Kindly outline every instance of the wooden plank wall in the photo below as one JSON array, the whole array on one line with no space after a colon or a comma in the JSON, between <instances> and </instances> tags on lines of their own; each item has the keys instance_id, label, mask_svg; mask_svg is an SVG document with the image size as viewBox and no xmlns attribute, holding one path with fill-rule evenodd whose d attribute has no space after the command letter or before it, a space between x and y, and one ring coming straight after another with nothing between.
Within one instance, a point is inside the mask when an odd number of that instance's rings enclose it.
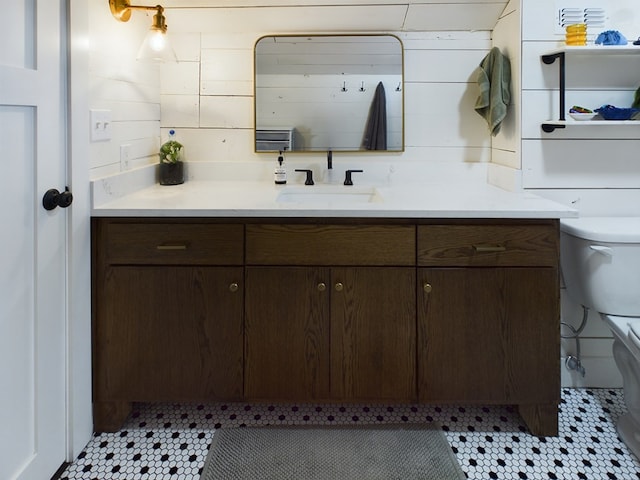
<instances>
[{"instance_id":1,"label":"wooden plank wall","mask_svg":"<svg viewBox=\"0 0 640 480\"><path fill-rule=\"evenodd\" d=\"M588 196L590 189L640 189L640 162L635 161L640 143L640 126L615 126L576 128L568 128L550 133L543 132L540 127L541 119L553 119L559 117L558 64L544 65L540 59L541 55L564 45L564 35L552 22L542 20L554 17L555 2L528 0L523 3L525 18L522 43L522 156L523 184L525 188L557 190L580 189ZM571 56L567 58L567 85L566 106L579 105L594 109L606 103L628 108L633 101L635 91L640 85L640 56ZM605 2L611 28L618 29L631 40L640 28L640 16L635 3L630 0L621 0L617 2ZM612 214L623 214L622 206L614 203L609 205ZM588 209L583 213L591 214Z\"/></svg>"},{"instance_id":2,"label":"wooden plank wall","mask_svg":"<svg viewBox=\"0 0 640 480\"><path fill-rule=\"evenodd\" d=\"M95 178L120 171L119 153L121 144L129 144L133 155L129 165L134 167L158 161L155 152L169 128L175 128L185 144L186 159L190 161L242 161L266 159L265 154L256 154L253 149L253 48L258 38L266 34L311 32L326 33L391 33L401 38L405 51L404 80L404 118L405 152L391 157L397 161L456 162L489 162L491 141L484 121L472 110L478 93L473 72L491 46L491 29L468 31L401 31L406 17L406 5L385 5L373 7L344 6L344 10L309 10L291 6L274 9L166 8L167 22L179 63L159 66L137 63L133 58L148 26L149 17L135 14L129 23L121 25L101 10L92 14L92 32L96 32L96 41L92 43L91 100L92 108L111 108L114 115L114 137L111 142L91 144L91 177ZM440 25L453 27L464 19L468 23L473 16L470 12L456 16L453 22L441 19ZM119 48L114 50L108 41L118 37ZM497 2L484 4L495 12Z\"/></svg>"},{"instance_id":3,"label":"wooden plank wall","mask_svg":"<svg viewBox=\"0 0 640 480\"><path fill-rule=\"evenodd\" d=\"M483 121L472 109L478 93L472 73L490 47L490 32L423 32L389 32L400 36L405 48L404 101L405 152L401 157L410 160L428 160L471 162L488 161L490 144ZM162 128L180 128L190 145L189 160L208 161L257 158L253 152L253 73L251 69L254 43L262 32L235 35L235 44L229 45L229 38L223 34L201 33L200 90L187 92L164 84L161 96L162 108ZM190 100L194 106L199 101L199 111L185 107L185 100ZM387 94L388 99L394 93L393 88ZM354 85L351 94L359 93ZM183 77L177 72L172 78ZM182 69L182 62L175 69Z\"/></svg>"}]
</instances>

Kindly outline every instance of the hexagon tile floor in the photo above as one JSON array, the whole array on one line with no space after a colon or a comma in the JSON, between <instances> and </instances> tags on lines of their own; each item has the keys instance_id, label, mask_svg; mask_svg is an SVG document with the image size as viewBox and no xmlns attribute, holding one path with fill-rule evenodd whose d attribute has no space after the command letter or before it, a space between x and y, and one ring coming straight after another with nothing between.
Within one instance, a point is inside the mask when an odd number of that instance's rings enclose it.
<instances>
[{"instance_id":1,"label":"hexagon tile floor","mask_svg":"<svg viewBox=\"0 0 640 480\"><path fill-rule=\"evenodd\" d=\"M621 389L563 389L560 410L560 433L558 437L536 437L528 434L516 410L510 407L446 406L349 405L321 404L316 405L219 403L201 405L137 404L122 431L95 435L82 453L59 477L65 480L198 480L208 451L208 447L216 429L258 425L293 424L312 424L316 425L439 422L468 479L589 480L640 480L640 463L616 435L615 421L625 410Z\"/></svg>"}]
</instances>

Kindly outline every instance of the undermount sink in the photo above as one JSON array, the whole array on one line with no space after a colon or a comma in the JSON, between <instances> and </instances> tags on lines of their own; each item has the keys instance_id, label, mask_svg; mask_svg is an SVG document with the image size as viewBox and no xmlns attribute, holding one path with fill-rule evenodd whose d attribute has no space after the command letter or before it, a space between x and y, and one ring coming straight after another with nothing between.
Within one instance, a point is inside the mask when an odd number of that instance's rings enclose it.
<instances>
[{"instance_id":1,"label":"undermount sink","mask_svg":"<svg viewBox=\"0 0 640 480\"><path fill-rule=\"evenodd\" d=\"M383 200L376 188L372 187L342 186L319 186L295 186L285 187L278 195L276 201L279 203L321 203L342 204L365 203L379 202Z\"/></svg>"}]
</instances>

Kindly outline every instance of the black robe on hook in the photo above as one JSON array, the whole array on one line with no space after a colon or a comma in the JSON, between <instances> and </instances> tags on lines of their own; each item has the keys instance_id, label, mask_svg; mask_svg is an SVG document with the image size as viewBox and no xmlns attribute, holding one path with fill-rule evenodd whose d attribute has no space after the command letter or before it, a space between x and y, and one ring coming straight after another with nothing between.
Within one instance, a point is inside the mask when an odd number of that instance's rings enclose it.
<instances>
[{"instance_id":1,"label":"black robe on hook","mask_svg":"<svg viewBox=\"0 0 640 480\"><path fill-rule=\"evenodd\" d=\"M386 104L386 99L385 90L382 82L378 82L369 113L362 143L362 148L368 150L387 150L387 127Z\"/></svg>"}]
</instances>

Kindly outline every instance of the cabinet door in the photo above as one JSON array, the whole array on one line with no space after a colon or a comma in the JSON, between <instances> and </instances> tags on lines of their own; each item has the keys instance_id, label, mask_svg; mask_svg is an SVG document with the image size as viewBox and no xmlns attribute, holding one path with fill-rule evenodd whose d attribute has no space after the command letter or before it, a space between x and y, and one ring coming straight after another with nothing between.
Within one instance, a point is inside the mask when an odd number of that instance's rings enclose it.
<instances>
[{"instance_id":1,"label":"cabinet door","mask_svg":"<svg viewBox=\"0 0 640 480\"><path fill-rule=\"evenodd\" d=\"M332 269L331 337L332 359L331 388L334 399L415 401L416 397L416 297L415 289L416 269L403 267L350 267Z\"/></svg>"},{"instance_id":2,"label":"cabinet door","mask_svg":"<svg viewBox=\"0 0 640 480\"><path fill-rule=\"evenodd\" d=\"M329 398L329 270L325 268L297 267L246 267L245 343L245 394L248 398L259 399L300 401Z\"/></svg>"},{"instance_id":3,"label":"cabinet door","mask_svg":"<svg viewBox=\"0 0 640 480\"><path fill-rule=\"evenodd\" d=\"M99 297L96 301L97 313L94 334L95 350L94 355L95 401L180 401L218 399L240 399L242 395L242 323L243 301L242 286L243 268L235 267L112 266L107 268Z\"/></svg>"},{"instance_id":4,"label":"cabinet door","mask_svg":"<svg viewBox=\"0 0 640 480\"><path fill-rule=\"evenodd\" d=\"M418 355L419 396L421 401L445 402L550 404L559 402L559 287L557 269L553 268L419 268Z\"/></svg>"}]
</instances>

